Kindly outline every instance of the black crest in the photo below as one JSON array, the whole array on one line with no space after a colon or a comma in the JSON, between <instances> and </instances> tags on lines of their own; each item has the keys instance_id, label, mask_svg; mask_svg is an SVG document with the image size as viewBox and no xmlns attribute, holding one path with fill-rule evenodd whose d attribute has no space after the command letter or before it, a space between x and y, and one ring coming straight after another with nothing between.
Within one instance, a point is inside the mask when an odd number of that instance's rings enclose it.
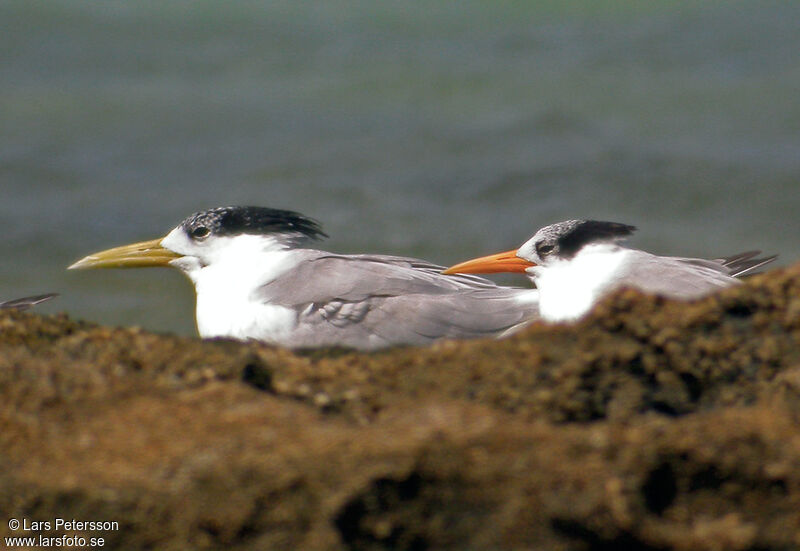
<instances>
[{"instance_id":1,"label":"black crest","mask_svg":"<svg viewBox=\"0 0 800 551\"><path fill-rule=\"evenodd\" d=\"M559 252L562 258L571 258L584 246L591 243L614 241L629 236L637 229L633 226L619 223L591 220L582 220L578 221L571 221L568 226L564 227L557 239Z\"/></svg>"},{"instance_id":2,"label":"black crest","mask_svg":"<svg viewBox=\"0 0 800 551\"><path fill-rule=\"evenodd\" d=\"M185 219L182 225L187 234L194 239L201 239L209 235L224 236L230 236L242 234L254 234L258 235L275 234L296 234L311 239L317 239L327 236L317 222L296 212L262 207L244 206L246 207L220 207L198 212Z\"/></svg>"}]
</instances>

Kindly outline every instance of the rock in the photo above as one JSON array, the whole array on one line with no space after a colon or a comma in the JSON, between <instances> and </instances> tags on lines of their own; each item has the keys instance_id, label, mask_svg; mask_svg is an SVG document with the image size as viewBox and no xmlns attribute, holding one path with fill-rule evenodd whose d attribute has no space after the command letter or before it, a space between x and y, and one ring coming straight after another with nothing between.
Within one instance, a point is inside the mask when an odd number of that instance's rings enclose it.
<instances>
[{"instance_id":1,"label":"rock","mask_svg":"<svg viewBox=\"0 0 800 551\"><path fill-rule=\"evenodd\" d=\"M711 550L800 549L800 265L751 278L743 285L694 303L672 302L626 290L602 302L587 320L572 326L537 325L505 341L444 342L427 349L404 348L368 354L337 350L294 353L265 345L156 335L137 329L115 329L55 316L0 311L0 484L1 536L101 537L107 549L368 549ZM11 530L8 520L54 523L56 518L119 523L116 530Z\"/></svg>"}]
</instances>

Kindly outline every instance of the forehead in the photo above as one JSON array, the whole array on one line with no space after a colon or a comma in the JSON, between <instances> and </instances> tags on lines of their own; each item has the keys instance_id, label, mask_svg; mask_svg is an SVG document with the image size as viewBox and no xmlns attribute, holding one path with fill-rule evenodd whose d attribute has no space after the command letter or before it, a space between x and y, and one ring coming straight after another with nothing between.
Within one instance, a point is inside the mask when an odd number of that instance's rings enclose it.
<instances>
[{"instance_id":1,"label":"forehead","mask_svg":"<svg viewBox=\"0 0 800 551\"><path fill-rule=\"evenodd\" d=\"M236 235L244 233L255 234L261 234L295 232L312 237L325 236L317 223L296 212L262 207L221 207L195 213L184 220L181 225L185 230L189 232L198 227L206 227L213 233L217 235Z\"/></svg>"},{"instance_id":2,"label":"forehead","mask_svg":"<svg viewBox=\"0 0 800 551\"><path fill-rule=\"evenodd\" d=\"M193 228L201 226L209 227L211 229L219 227L225 212L217 209L193 213L180 224L187 228Z\"/></svg>"},{"instance_id":3,"label":"forehead","mask_svg":"<svg viewBox=\"0 0 800 551\"><path fill-rule=\"evenodd\" d=\"M537 241L556 241L573 231L585 221L581 220L570 220L557 223L541 228L533 238Z\"/></svg>"}]
</instances>

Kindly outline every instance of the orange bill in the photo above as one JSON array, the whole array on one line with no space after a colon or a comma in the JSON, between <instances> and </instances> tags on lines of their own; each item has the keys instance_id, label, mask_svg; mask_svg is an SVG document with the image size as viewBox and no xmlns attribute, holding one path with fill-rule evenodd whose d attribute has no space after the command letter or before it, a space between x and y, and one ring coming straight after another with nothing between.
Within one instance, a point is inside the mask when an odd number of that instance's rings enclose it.
<instances>
[{"instance_id":1,"label":"orange bill","mask_svg":"<svg viewBox=\"0 0 800 551\"><path fill-rule=\"evenodd\" d=\"M516 256L518 250L511 250L466 261L455 265L448 268L441 273L445 274L468 273L504 273L508 272L523 273L528 268L536 264L523 259Z\"/></svg>"}]
</instances>

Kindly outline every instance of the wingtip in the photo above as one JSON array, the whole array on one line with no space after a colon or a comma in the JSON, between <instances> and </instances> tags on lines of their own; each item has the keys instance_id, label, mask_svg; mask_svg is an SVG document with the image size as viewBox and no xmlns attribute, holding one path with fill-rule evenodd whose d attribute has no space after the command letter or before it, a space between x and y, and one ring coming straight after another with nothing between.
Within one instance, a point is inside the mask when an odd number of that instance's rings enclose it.
<instances>
[{"instance_id":1,"label":"wingtip","mask_svg":"<svg viewBox=\"0 0 800 551\"><path fill-rule=\"evenodd\" d=\"M775 254L770 256L758 258L761 253L759 249L745 252L729 257L723 259L723 265L729 269L732 276L737 277L741 277L752 273L762 267L774 261L778 258L779 254Z\"/></svg>"},{"instance_id":2,"label":"wingtip","mask_svg":"<svg viewBox=\"0 0 800 551\"><path fill-rule=\"evenodd\" d=\"M8 309L25 310L31 307L59 296L59 293L47 293L45 294L30 296L12 300L0 303L0 309Z\"/></svg>"}]
</instances>

